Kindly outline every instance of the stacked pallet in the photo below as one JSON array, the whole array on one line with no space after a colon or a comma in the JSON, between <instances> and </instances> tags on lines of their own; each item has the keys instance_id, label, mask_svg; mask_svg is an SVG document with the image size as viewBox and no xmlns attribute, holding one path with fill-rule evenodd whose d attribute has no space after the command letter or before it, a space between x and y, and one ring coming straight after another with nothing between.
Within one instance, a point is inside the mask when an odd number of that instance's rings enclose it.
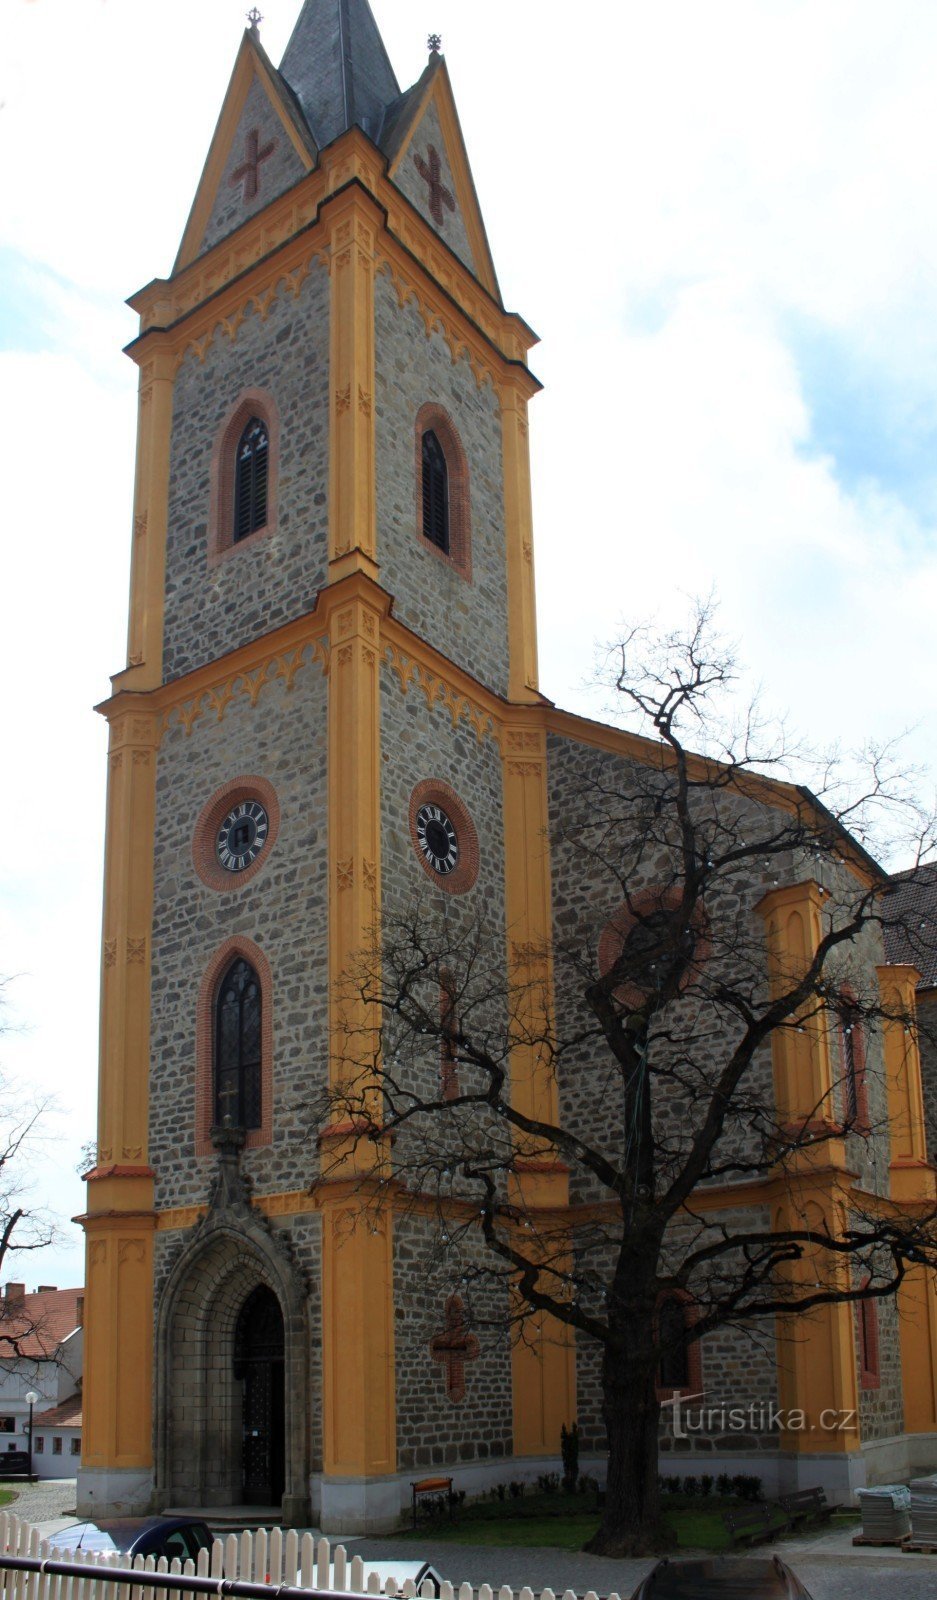
<instances>
[{"instance_id":1,"label":"stacked pallet","mask_svg":"<svg viewBox=\"0 0 937 1600\"><path fill-rule=\"evenodd\" d=\"M857 1491L862 1517L862 1534L856 1542L880 1544L900 1544L909 1536L911 1526L910 1515L911 1491L904 1485L884 1485Z\"/></svg>"},{"instance_id":2,"label":"stacked pallet","mask_svg":"<svg viewBox=\"0 0 937 1600\"><path fill-rule=\"evenodd\" d=\"M911 1541L913 1545L928 1548L937 1548L937 1475L913 1479L910 1486L911 1500Z\"/></svg>"}]
</instances>

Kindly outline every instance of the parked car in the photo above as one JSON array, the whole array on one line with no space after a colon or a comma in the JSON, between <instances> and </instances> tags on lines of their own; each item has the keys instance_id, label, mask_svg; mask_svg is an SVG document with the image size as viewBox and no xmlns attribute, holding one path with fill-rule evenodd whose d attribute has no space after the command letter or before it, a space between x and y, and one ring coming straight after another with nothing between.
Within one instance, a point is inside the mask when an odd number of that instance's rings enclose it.
<instances>
[{"instance_id":1,"label":"parked car","mask_svg":"<svg viewBox=\"0 0 937 1600\"><path fill-rule=\"evenodd\" d=\"M78 1522L52 1535L49 1543L59 1552L87 1551L120 1552L130 1560L138 1555L196 1560L201 1548L211 1549L213 1536L206 1522L194 1518L180 1517L148 1516Z\"/></svg>"},{"instance_id":2,"label":"parked car","mask_svg":"<svg viewBox=\"0 0 937 1600\"><path fill-rule=\"evenodd\" d=\"M810 1594L794 1573L778 1556L769 1559L723 1558L676 1560L663 1559L646 1575L632 1595L632 1600L811 1600Z\"/></svg>"}]
</instances>

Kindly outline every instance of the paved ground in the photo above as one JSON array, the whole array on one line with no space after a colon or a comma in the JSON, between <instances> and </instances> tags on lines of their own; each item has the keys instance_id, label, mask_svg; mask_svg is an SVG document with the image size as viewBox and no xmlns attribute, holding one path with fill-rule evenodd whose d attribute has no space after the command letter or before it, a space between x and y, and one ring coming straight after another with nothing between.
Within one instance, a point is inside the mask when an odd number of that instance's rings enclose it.
<instances>
[{"instance_id":1,"label":"paved ground","mask_svg":"<svg viewBox=\"0 0 937 1600\"><path fill-rule=\"evenodd\" d=\"M537 1594L548 1585L559 1595L569 1588L581 1596L591 1589L604 1596L614 1592L626 1598L651 1564L648 1560L620 1561L540 1547L495 1549L487 1546L393 1539L362 1539L350 1537L343 1541L347 1551L379 1566L380 1558L430 1561L444 1577L455 1583L490 1584L496 1592L503 1584L518 1590L527 1585ZM807 1586L815 1600L934 1600L937 1595L937 1557L871 1551L851 1546L852 1528L784 1542L776 1547ZM16 1485L17 1500L10 1508L50 1532L75 1518L75 1480L45 1480L34 1485ZM751 1554L764 1557L764 1548Z\"/></svg>"}]
</instances>

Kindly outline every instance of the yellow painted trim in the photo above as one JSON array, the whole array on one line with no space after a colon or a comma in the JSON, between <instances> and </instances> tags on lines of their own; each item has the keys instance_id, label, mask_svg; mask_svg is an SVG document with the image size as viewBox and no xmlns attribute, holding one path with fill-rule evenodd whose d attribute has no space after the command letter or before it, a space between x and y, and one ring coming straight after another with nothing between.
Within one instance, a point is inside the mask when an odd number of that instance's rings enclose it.
<instances>
[{"instance_id":1,"label":"yellow painted trim","mask_svg":"<svg viewBox=\"0 0 937 1600\"><path fill-rule=\"evenodd\" d=\"M174 268L174 274L188 265L198 254L250 89L256 78L265 90L271 107L300 159L308 170L314 165L315 155L301 135L293 117L282 102L281 96L263 58L253 41L249 31L245 31L185 229Z\"/></svg>"},{"instance_id":2,"label":"yellow painted trim","mask_svg":"<svg viewBox=\"0 0 937 1600\"><path fill-rule=\"evenodd\" d=\"M330 203L328 211L331 273L330 329L329 524L329 562L344 558L343 569L358 554L372 566L376 556L376 470L374 412L374 264L379 212L366 192L356 186L344 191Z\"/></svg>"},{"instance_id":3,"label":"yellow painted trim","mask_svg":"<svg viewBox=\"0 0 937 1600\"><path fill-rule=\"evenodd\" d=\"M792 1016L789 1026L774 1031L771 1039L776 1107L782 1127L820 1121L831 1124L841 1120L834 1098L828 1027L824 1015L814 1015L815 1002ZM778 889L764 897L757 908L765 920L768 972L772 998L783 994L797 982L810 963L822 936L821 914L824 891L812 880Z\"/></svg>"},{"instance_id":4,"label":"yellow painted trim","mask_svg":"<svg viewBox=\"0 0 937 1600\"><path fill-rule=\"evenodd\" d=\"M904 1415L903 1420L904 1431L911 1433L937 1432L937 1284L932 1273L923 1267L916 1267L909 1270L898 1292L898 1327L899 1331Z\"/></svg>"},{"instance_id":5,"label":"yellow painted trim","mask_svg":"<svg viewBox=\"0 0 937 1600\"><path fill-rule=\"evenodd\" d=\"M86 1218L85 1334L82 1464L87 1468L149 1468L152 1464L152 1373L153 1217L131 1217Z\"/></svg>"},{"instance_id":6,"label":"yellow painted trim","mask_svg":"<svg viewBox=\"0 0 937 1600\"><path fill-rule=\"evenodd\" d=\"M354 1197L348 1204L341 1199L323 1206L322 1334L324 1455L325 1473L337 1476L369 1476L393 1473L396 1467L395 1381L393 1311L393 1217L388 1209L373 1215L364 1214Z\"/></svg>"},{"instance_id":7,"label":"yellow painted trim","mask_svg":"<svg viewBox=\"0 0 937 1600\"><path fill-rule=\"evenodd\" d=\"M909 1167L926 1164L927 1154L920 1059L917 1035L914 1027L902 1019L916 1017L916 987L921 974L908 964L876 967L882 1008L885 1014L882 1025L893 1194L897 1180L899 1188L906 1183Z\"/></svg>"},{"instance_id":8,"label":"yellow painted trim","mask_svg":"<svg viewBox=\"0 0 937 1600\"><path fill-rule=\"evenodd\" d=\"M146 690L157 686L162 678L163 625L174 366L172 355L165 347L154 346L139 371L138 414L128 637L128 671L135 687Z\"/></svg>"},{"instance_id":9,"label":"yellow painted trim","mask_svg":"<svg viewBox=\"0 0 937 1600\"><path fill-rule=\"evenodd\" d=\"M527 410L526 398L514 388L506 388L502 395L502 459L508 587L509 664L509 698L516 703L538 699L538 673L533 531Z\"/></svg>"},{"instance_id":10,"label":"yellow painted trim","mask_svg":"<svg viewBox=\"0 0 937 1600\"><path fill-rule=\"evenodd\" d=\"M808 1427L784 1432L785 1448L797 1453L850 1454L862 1446L858 1425L858 1392L854 1304L844 1303L820 1307L812 1312L776 1319L779 1402L786 1411L803 1411ZM780 1200L773 1221L779 1228L824 1227L841 1233L845 1215L840 1199L814 1187ZM845 1260L824 1264L825 1275L834 1285L848 1286L850 1263ZM803 1259L785 1268L794 1283L809 1285L813 1270L808 1253ZM850 1415L855 1425L854 1432L824 1425L834 1414L837 1421Z\"/></svg>"}]
</instances>

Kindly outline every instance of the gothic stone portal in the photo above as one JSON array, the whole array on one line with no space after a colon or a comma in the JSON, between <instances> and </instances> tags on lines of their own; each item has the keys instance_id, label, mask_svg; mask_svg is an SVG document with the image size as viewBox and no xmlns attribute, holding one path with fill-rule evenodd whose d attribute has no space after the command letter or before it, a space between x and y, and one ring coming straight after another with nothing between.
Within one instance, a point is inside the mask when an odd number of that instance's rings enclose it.
<instances>
[{"instance_id":1,"label":"gothic stone portal","mask_svg":"<svg viewBox=\"0 0 937 1600\"><path fill-rule=\"evenodd\" d=\"M293 1285L277 1282L276 1265L233 1228L220 1227L182 1254L162 1299L159 1322L160 1415L159 1494L161 1503L206 1507L245 1504L273 1506L282 1502L285 1520L307 1504L308 1480L303 1449L305 1403L295 1389L305 1390L306 1344L301 1302L291 1305ZM290 1407L284 1407L284 1393L290 1394Z\"/></svg>"}]
</instances>

